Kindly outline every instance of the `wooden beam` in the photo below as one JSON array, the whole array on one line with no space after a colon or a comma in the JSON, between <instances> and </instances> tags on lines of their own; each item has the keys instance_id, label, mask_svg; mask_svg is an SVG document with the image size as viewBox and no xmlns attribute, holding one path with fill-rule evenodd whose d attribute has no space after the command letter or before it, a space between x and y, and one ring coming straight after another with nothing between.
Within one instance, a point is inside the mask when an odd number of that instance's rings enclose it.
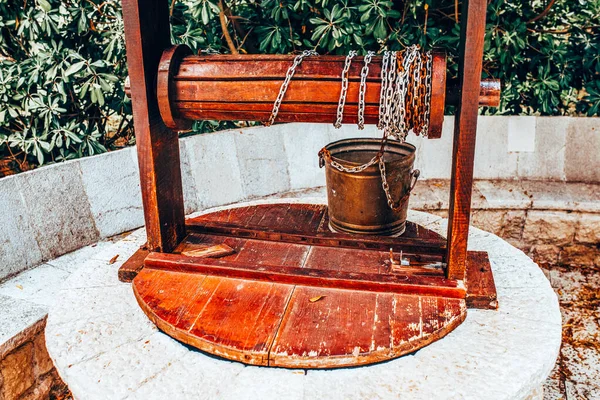
<instances>
[{"instance_id":1,"label":"wooden beam","mask_svg":"<svg viewBox=\"0 0 600 400\"><path fill-rule=\"evenodd\" d=\"M440 277L404 274L378 274L292 267L239 262L226 260L188 257L183 255L163 253L150 253L145 260L144 268L164 270L178 272L185 272L224 277L285 284L339 289L402 294L415 294L427 296L438 296L450 298L465 298L466 292L464 286L458 285L457 281Z\"/></svg>"},{"instance_id":2,"label":"wooden beam","mask_svg":"<svg viewBox=\"0 0 600 400\"><path fill-rule=\"evenodd\" d=\"M455 119L449 215L447 257L448 265L447 278L462 280L465 278L467 247L467 242L469 231L473 177L473 171L479 98L482 64L487 0L463 0L461 20L460 51L458 65L459 82L460 86L459 100Z\"/></svg>"},{"instance_id":3,"label":"wooden beam","mask_svg":"<svg viewBox=\"0 0 600 400\"><path fill-rule=\"evenodd\" d=\"M168 2L164 0L123 0L122 5L127 54L127 58L130 80L134 126L136 135L142 195L149 250L167 252L173 250L185 234L183 197L178 138L177 133L171 131L164 124L159 113L155 88L155 81L161 56L164 50L170 47L170 32Z\"/></svg>"}]
</instances>

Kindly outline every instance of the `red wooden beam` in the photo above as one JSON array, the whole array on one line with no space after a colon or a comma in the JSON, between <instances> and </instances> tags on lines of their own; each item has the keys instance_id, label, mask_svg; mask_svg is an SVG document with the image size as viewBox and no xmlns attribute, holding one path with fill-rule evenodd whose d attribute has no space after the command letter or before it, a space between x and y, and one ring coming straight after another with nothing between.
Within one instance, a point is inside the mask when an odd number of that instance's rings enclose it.
<instances>
[{"instance_id":1,"label":"red wooden beam","mask_svg":"<svg viewBox=\"0 0 600 400\"><path fill-rule=\"evenodd\" d=\"M231 278L265 281L285 284L353 290L439 296L451 298L465 298L466 292L464 286L459 286L455 280L451 280L441 277L401 274L383 274L357 273L329 270L323 270L308 268L288 267L277 265L268 265L202 258L189 257L177 254L159 253L150 253L145 261L145 268L157 269L181 272L187 272Z\"/></svg>"},{"instance_id":2,"label":"red wooden beam","mask_svg":"<svg viewBox=\"0 0 600 400\"><path fill-rule=\"evenodd\" d=\"M182 239L185 233L182 181L180 167L178 136L164 125L158 107L155 85L159 64L163 51L171 46L168 2L164 0L123 0L122 5L127 54L127 59L130 81L134 124L138 154L142 196L149 249L164 252L172 251Z\"/></svg>"},{"instance_id":3,"label":"red wooden beam","mask_svg":"<svg viewBox=\"0 0 600 400\"><path fill-rule=\"evenodd\" d=\"M458 69L460 89L459 98L455 120L449 214L447 257L448 266L447 271L447 278L463 280L465 278L466 262L470 218L477 122L482 65L487 0L463 0L461 19L460 52L458 64Z\"/></svg>"}]
</instances>

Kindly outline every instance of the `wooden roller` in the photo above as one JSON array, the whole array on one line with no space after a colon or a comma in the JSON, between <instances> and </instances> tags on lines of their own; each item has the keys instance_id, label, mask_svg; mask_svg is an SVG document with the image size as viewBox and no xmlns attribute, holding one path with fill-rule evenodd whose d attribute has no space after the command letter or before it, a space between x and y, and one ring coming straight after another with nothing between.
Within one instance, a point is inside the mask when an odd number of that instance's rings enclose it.
<instances>
[{"instance_id":1,"label":"wooden roller","mask_svg":"<svg viewBox=\"0 0 600 400\"><path fill-rule=\"evenodd\" d=\"M163 53L157 79L157 95L161 116L168 127L175 130L189 130L192 120L244 120L267 121L287 71L294 59L294 55L211 55L205 56L191 55L186 46L174 46ZM341 76L346 56L315 56L305 58L297 69L284 98L276 122L335 122L341 87ZM446 56L444 52L433 51L433 71L429 138L437 138L441 136L445 104L455 104L458 89L446 86ZM374 124L378 123L381 67L382 57L373 57L368 73L365 100L365 123ZM349 81L343 123L353 124L357 123L358 98L363 57L355 57L349 69ZM480 96L480 105L495 106L499 103L500 86L499 81L483 81Z\"/></svg>"}]
</instances>

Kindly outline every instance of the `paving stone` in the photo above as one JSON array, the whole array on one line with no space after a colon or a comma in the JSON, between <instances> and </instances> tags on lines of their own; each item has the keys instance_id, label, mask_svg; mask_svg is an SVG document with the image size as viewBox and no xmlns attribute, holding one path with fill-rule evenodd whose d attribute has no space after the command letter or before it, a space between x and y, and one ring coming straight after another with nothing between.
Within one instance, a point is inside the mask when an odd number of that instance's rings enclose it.
<instances>
[{"instance_id":1,"label":"paving stone","mask_svg":"<svg viewBox=\"0 0 600 400\"><path fill-rule=\"evenodd\" d=\"M6 356L0 363L0 372L2 376L4 384L1 392L5 400L10 400L17 399L28 389L32 386L35 381L35 377L32 370L31 365L33 361L33 347L32 343L27 343Z\"/></svg>"},{"instance_id":2,"label":"paving stone","mask_svg":"<svg viewBox=\"0 0 600 400\"><path fill-rule=\"evenodd\" d=\"M524 179L565 180L565 153L567 132L570 122L570 117L525 117L535 119L536 123L535 130L535 152L518 152L517 166L519 178Z\"/></svg>"},{"instance_id":3,"label":"paving stone","mask_svg":"<svg viewBox=\"0 0 600 400\"><path fill-rule=\"evenodd\" d=\"M144 225L144 221L137 156L135 147L107 153L94 157L88 157L81 159L79 163L81 169L83 184L98 231L102 238L112 236L119 233L137 228Z\"/></svg>"},{"instance_id":4,"label":"paving stone","mask_svg":"<svg viewBox=\"0 0 600 400\"><path fill-rule=\"evenodd\" d=\"M54 303L58 291L60 286L69 275L69 273L47 264L35 268L24 272L7 281L0 285L0 295L26 300L32 303L44 306L49 306Z\"/></svg>"},{"instance_id":5,"label":"paving stone","mask_svg":"<svg viewBox=\"0 0 600 400\"><path fill-rule=\"evenodd\" d=\"M48 260L97 241L99 236L84 188L78 161L52 165L22 174L24 178L23 184L20 188L20 192L25 201L26 209L35 238L40 248L43 260Z\"/></svg>"},{"instance_id":6,"label":"paving stone","mask_svg":"<svg viewBox=\"0 0 600 400\"><path fill-rule=\"evenodd\" d=\"M565 173L567 181L582 182L591 182L595 183L600 182L600 118L572 118L569 125L567 137L567 145L565 151Z\"/></svg>"},{"instance_id":7,"label":"paving stone","mask_svg":"<svg viewBox=\"0 0 600 400\"><path fill-rule=\"evenodd\" d=\"M31 227L29 216L23 199L20 192L20 188L24 183L24 178L22 174L0 179L0 210L2 210L2 222L0 226L0 281L7 277L38 264L42 261L42 254L35 237L34 231Z\"/></svg>"},{"instance_id":8,"label":"paving stone","mask_svg":"<svg viewBox=\"0 0 600 400\"><path fill-rule=\"evenodd\" d=\"M217 205L232 203L245 198L244 187L241 176L238 161L239 152L234 137L240 135L240 131L226 131L217 133L205 134L187 138L182 140L185 144L185 151L193 179L192 184L196 191L198 210ZM259 144L253 147L255 152L259 150Z\"/></svg>"}]
</instances>

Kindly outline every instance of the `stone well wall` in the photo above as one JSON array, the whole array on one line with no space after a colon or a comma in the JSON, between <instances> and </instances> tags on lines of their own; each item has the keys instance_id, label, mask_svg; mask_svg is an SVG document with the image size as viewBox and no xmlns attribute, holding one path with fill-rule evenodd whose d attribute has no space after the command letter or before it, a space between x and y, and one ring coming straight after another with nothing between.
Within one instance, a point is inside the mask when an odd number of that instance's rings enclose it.
<instances>
[{"instance_id":1,"label":"stone well wall","mask_svg":"<svg viewBox=\"0 0 600 400\"><path fill-rule=\"evenodd\" d=\"M1 347L0 358L0 400L32 400L53 398L58 399L68 392L66 385L62 382L46 349L45 335L46 317L28 328L12 339L12 346L5 345Z\"/></svg>"},{"instance_id":2,"label":"stone well wall","mask_svg":"<svg viewBox=\"0 0 600 400\"><path fill-rule=\"evenodd\" d=\"M49 166L21 174L0 179L0 208L3 218L0 228L0 280L96 241L144 225L135 147ZM336 131L330 124L283 124L268 128L258 127L193 136L180 141L186 213L220 205L252 199L271 194L316 187L324 185L324 173L318 168L317 151L329 141L350 137L377 137L381 134L372 125L361 131L350 125ZM540 117L481 117L479 121L475 168L475 178L488 180L509 179L590 182L600 182L600 118ZM447 179L450 174L453 117L446 117L442 139L426 140L412 136L408 140L417 146L417 168L421 168L423 179Z\"/></svg>"}]
</instances>

